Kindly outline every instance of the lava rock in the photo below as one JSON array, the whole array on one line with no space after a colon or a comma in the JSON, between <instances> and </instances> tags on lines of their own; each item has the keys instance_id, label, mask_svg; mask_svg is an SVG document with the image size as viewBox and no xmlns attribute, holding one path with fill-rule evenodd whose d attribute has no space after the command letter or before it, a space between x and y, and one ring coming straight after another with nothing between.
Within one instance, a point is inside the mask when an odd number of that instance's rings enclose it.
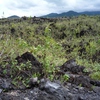
<instances>
[{"instance_id":1,"label":"lava rock","mask_svg":"<svg viewBox=\"0 0 100 100\"><path fill-rule=\"evenodd\" d=\"M99 86L100 88L100 81L95 80L91 80L90 82L92 85Z\"/></svg>"},{"instance_id":2,"label":"lava rock","mask_svg":"<svg viewBox=\"0 0 100 100\"><path fill-rule=\"evenodd\" d=\"M29 83L31 87L35 87L39 85L38 82L38 78L36 77L34 78L30 78L30 82Z\"/></svg>"},{"instance_id":3,"label":"lava rock","mask_svg":"<svg viewBox=\"0 0 100 100\"><path fill-rule=\"evenodd\" d=\"M16 57L16 59L18 63L18 64L25 63L28 61L30 61L31 62L34 73L37 72L41 73L42 75L42 71L43 67L42 69L42 64L38 61L37 60L30 52L26 52L20 56Z\"/></svg>"},{"instance_id":4,"label":"lava rock","mask_svg":"<svg viewBox=\"0 0 100 100\"><path fill-rule=\"evenodd\" d=\"M0 79L0 88L3 89L7 90L11 89L11 84L8 80L4 79Z\"/></svg>"},{"instance_id":5,"label":"lava rock","mask_svg":"<svg viewBox=\"0 0 100 100\"><path fill-rule=\"evenodd\" d=\"M92 85L90 83L90 79L87 77L80 75L82 76L76 76L71 83L73 83L77 85L77 86L80 85L84 87L91 88Z\"/></svg>"},{"instance_id":6,"label":"lava rock","mask_svg":"<svg viewBox=\"0 0 100 100\"><path fill-rule=\"evenodd\" d=\"M2 93L3 89L0 89L0 93Z\"/></svg>"},{"instance_id":7,"label":"lava rock","mask_svg":"<svg viewBox=\"0 0 100 100\"><path fill-rule=\"evenodd\" d=\"M100 96L100 87L94 87L93 90L94 92L99 94Z\"/></svg>"},{"instance_id":8,"label":"lava rock","mask_svg":"<svg viewBox=\"0 0 100 100\"><path fill-rule=\"evenodd\" d=\"M60 86L62 85L59 84L54 82L42 80L42 84L40 84L40 88L41 90L46 92L48 98L49 97L51 98L49 99L47 99L46 97L44 98L43 96L43 100L49 100L53 99L51 100L68 100L67 94L67 90ZM50 97L50 95L51 95L51 96ZM40 99L39 98L39 100L40 100Z\"/></svg>"},{"instance_id":9,"label":"lava rock","mask_svg":"<svg viewBox=\"0 0 100 100\"><path fill-rule=\"evenodd\" d=\"M84 71L85 67L77 65L75 60L73 59L70 60L65 62L65 63L59 68L65 72L69 71L74 74L86 73Z\"/></svg>"}]
</instances>

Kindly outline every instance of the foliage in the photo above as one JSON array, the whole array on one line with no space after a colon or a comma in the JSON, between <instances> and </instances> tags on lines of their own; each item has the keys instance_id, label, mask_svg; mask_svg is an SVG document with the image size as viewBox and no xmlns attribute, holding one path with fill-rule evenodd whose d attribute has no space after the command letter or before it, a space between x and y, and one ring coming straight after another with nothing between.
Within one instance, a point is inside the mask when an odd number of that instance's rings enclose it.
<instances>
[{"instance_id":1,"label":"foliage","mask_svg":"<svg viewBox=\"0 0 100 100\"><path fill-rule=\"evenodd\" d=\"M68 81L70 77L68 77L70 76L66 74L62 76L61 77L61 81L64 82Z\"/></svg>"}]
</instances>

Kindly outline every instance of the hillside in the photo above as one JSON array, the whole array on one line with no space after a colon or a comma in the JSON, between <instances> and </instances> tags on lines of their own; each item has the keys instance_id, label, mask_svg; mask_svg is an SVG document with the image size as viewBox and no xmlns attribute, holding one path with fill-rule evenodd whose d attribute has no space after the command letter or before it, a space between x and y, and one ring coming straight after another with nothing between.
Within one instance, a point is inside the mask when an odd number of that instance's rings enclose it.
<instances>
[{"instance_id":1,"label":"hillside","mask_svg":"<svg viewBox=\"0 0 100 100\"><path fill-rule=\"evenodd\" d=\"M19 16L15 15L11 16L9 16L8 19L16 19L21 18Z\"/></svg>"},{"instance_id":2,"label":"hillside","mask_svg":"<svg viewBox=\"0 0 100 100\"><path fill-rule=\"evenodd\" d=\"M69 17L83 15L89 15L93 16L96 15L100 15L100 11L91 11L79 12L71 11L67 11L69 12L59 13L61 14L53 13L46 15L40 17L48 17L46 18L55 17Z\"/></svg>"}]
</instances>

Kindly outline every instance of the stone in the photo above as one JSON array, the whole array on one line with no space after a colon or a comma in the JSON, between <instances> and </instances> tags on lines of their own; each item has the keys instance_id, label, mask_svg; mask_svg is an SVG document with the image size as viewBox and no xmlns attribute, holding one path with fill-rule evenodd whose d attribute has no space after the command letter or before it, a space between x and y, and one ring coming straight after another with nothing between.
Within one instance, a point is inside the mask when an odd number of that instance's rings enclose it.
<instances>
[{"instance_id":1,"label":"stone","mask_svg":"<svg viewBox=\"0 0 100 100\"><path fill-rule=\"evenodd\" d=\"M29 83L31 87L39 86L38 85L38 78L36 77L34 78L30 78L30 82Z\"/></svg>"},{"instance_id":2,"label":"stone","mask_svg":"<svg viewBox=\"0 0 100 100\"><path fill-rule=\"evenodd\" d=\"M0 88L3 89L7 89L7 90L11 88L10 85L11 87L11 83L5 79L0 79Z\"/></svg>"},{"instance_id":3,"label":"stone","mask_svg":"<svg viewBox=\"0 0 100 100\"><path fill-rule=\"evenodd\" d=\"M2 93L2 91L4 90L0 89L0 93Z\"/></svg>"}]
</instances>

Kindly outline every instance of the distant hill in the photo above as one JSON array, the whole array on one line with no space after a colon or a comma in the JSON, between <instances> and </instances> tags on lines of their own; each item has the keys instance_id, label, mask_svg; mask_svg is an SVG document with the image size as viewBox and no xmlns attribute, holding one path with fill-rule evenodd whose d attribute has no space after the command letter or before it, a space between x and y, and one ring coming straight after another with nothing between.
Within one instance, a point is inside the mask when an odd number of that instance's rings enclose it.
<instances>
[{"instance_id":1,"label":"distant hill","mask_svg":"<svg viewBox=\"0 0 100 100\"><path fill-rule=\"evenodd\" d=\"M47 15L42 16L45 17L56 17L60 14L55 13L51 13Z\"/></svg>"},{"instance_id":2,"label":"distant hill","mask_svg":"<svg viewBox=\"0 0 100 100\"><path fill-rule=\"evenodd\" d=\"M51 13L47 15L41 16L42 17L50 18L55 17L69 17L83 15L93 15L91 16L96 15L100 15L100 11L88 11L77 13L79 12L71 11L67 11L69 12L64 12L59 14L55 13Z\"/></svg>"},{"instance_id":3,"label":"distant hill","mask_svg":"<svg viewBox=\"0 0 100 100\"><path fill-rule=\"evenodd\" d=\"M60 17L67 16L78 16L80 14L74 11L69 11L67 12L66 12L59 14Z\"/></svg>"},{"instance_id":4,"label":"distant hill","mask_svg":"<svg viewBox=\"0 0 100 100\"><path fill-rule=\"evenodd\" d=\"M19 16L15 15L11 16L9 16L8 19L16 19L21 18Z\"/></svg>"},{"instance_id":5,"label":"distant hill","mask_svg":"<svg viewBox=\"0 0 100 100\"><path fill-rule=\"evenodd\" d=\"M93 15L100 15L100 11L84 11L86 12L81 12L80 14Z\"/></svg>"}]
</instances>

